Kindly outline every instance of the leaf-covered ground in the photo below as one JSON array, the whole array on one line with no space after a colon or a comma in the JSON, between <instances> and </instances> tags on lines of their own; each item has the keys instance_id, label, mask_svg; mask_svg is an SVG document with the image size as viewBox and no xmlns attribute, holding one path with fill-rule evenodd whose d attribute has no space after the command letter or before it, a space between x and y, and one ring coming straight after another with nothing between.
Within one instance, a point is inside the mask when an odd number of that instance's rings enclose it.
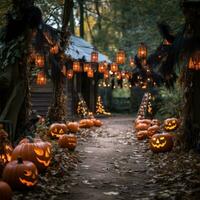
<instances>
[{"instance_id":1,"label":"leaf-covered ground","mask_svg":"<svg viewBox=\"0 0 200 200\"><path fill-rule=\"evenodd\" d=\"M127 116L117 116L104 119L104 126L98 129L94 128L87 130L83 130L78 134L79 138L79 143L75 153L60 149L55 141L53 147L54 156L51 167L41 176L38 184L33 190L25 192L15 192L14 200L24 199L39 200L39 199L46 200L64 200L68 199L73 200L123 200L136 199L149 200L153 199L172 200L170 199L196 200L200 200L200 155L192 152L186 153L181 151L177 147L170 153L153 154L148 147L148 141L138 141L135 137L133 127L133 117Z\"/></svg>"}]
</instances>

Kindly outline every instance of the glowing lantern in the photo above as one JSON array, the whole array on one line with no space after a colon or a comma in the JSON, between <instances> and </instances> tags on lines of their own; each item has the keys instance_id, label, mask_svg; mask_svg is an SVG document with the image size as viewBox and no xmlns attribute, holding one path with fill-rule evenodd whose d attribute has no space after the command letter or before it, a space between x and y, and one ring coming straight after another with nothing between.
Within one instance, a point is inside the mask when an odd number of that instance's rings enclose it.
<instances>
[{"instance_id":1,"label":"glowing lantern","mask_svg":"<svg viewBox=\"0 0 200 200\"><path fill-rule=\"evenodd\" d=\"M189 66L188 64L189 69L200 70L200 51L196 51L196 53L195 51L191 57L190 56L189 62Z\"/></svg>"},{"instance_id":2,"label":"glowing lantern","mask_svg":"<svg viewBox=\"0 0 200 200\"><path fill-rule=\"evenodd\" d=\"M143 59L147 57L147 48L145 44L143 43L141 43L138 49L138 53L137 54L138 58Z\"/></svg>"},{"instance_id":3,"label":"glowing lantern","mask_svg":"<svg viewBox=\"0 0 200 200\"><path fill-rule=\"evenodd\" d=\"M73 71L76 72L81 72L81 69L80 62L76 61L74 62L73 63Z\"/></svg>"},{"instance_id":4,"label":"glowing lantern","mask_svg":"<svg viewBox=\"0 0 200 200\"><path fill-rule=\"evenodd\" d=\"M54 46L50 48L50 53L53 54L57 54L59 50L59 48L57 44L55 45Z\"/></svg>"},{"instance_id":5,"label":"glowing lantern","mask_svg":"<svg viewBox=\"0 0 200 200\"><path fill-rule=\"evenodd\" d=\"M121 80L122 76L123 75L119 72L117 72L117 76L116 76L118 80Z\"/></svg>"},{"instance_id":6,"label":"glowing lantern","mask_svg":"<svg viewBox=\"0 0 200 200\"><path fill-rule=\"evenodd\" d=\"M126 74L123 70L123 72L121 72L121 76L123 79L126 78Z\"/></svg>"},{"instance_id":7,"label":"glowing lantern","mask_svg":"<svg viewBox=\"0 0 200 200\"><path fill-rule=\"evenodd\" d=\"M35 65L38 67L44 67L45 60L43 55L37 54L35 57Z\"/></svg>"},{"instance_id":8,"label":"glowing lantern","mask_svg":"<svg viewBox=\"0 0 200 200\"><path fill-rule=\"evenodd\" d=\"M116 63L119 64L124 64L125 62L125 52L122 50L121 50L117 52L116 59Z\"/></svg>"},{"instance_id":9,"label":"glowing lantern","mask_svg":"<svg viewBox=\"0 0 200 200\"><path fill-rule=\"evenodd\" d=\"M118 70L118 65L116 63L112 63L111 66L111 72L117 72Z\"/></svg>"},{"instance_id":10,"label":"glowing lantern","mask_svg":"<svg viewBox=\"0 0 200 200\"><path fill-rule=\"evenodd\" d=\"M89 78L93 78L94 76L94 72L91 68L89 71L88 69L87 75Z\"/></svg>"},{"instance_id":11,"label":"glowing lantern","mask_svg":"<svg viewBox=\"0 0 200 200\"><path fill-rule=\"evenodd\" d=\"M67 71L67 79L72 79L73 77L73 69L72 71L71 69Z\"/></svg>"},{"instance_id":12,"label":"glowing lantern","mask_svg":"<svg viewBox=\"0 0 200 200\"><path fill-rule=\"evenodd\" d=\"M45 85L47 81L46 76L44 73L45 72L39 72L37 75L37 77L36 81L37 85Z\"/></svg>"},{"instance_id":13,"label":"glowing lantern","mask_svg":"<svg viewBox=\"0 0 200 200\"><path fill-rule=\"evenodd\" d=\"M109 77L109 73L110 72L106 71L104 73L104 79L108 79Z\"/></svg>"},{"instance_id":14,"label":"glowing lantern","mask_svg":"<svg viewBox=\"0 0 200 200\"><path fill-rule=\"evenodd\" d=\"M91 62L98 62L98 52L94 51L91 53Z\"/></svg>"},{"instance_id":15,"label":"glowing lantern","mask_svg":"<svg viewBox=\"0 0 200 200\"><path fill-rule=\"evenodd\" d=\"M90 68L91 70L91 65L89 63L85 63L83 67L84 72L87 72Z\"/></svg>"},{"instance_id":16,"label":"glowing lantern","mask_svg":"<svg viewBox=\"0 0 200 200\"><path fill-rule=\"evenodd\" d=\"M100 63L98 67L99 74L100 73L104 73L106 69L106 68L104 64L105 63Z\"/></svg>"},{"instance_id":17,"label":"glowing lantern","mask_svg":"<svg viewBox=\"0 0 200 200\"><path fill-rule=\"evenodd\" d=\"M135 67L135 63L133 58L130 58L129 63L131 67Z\"/></svg>"}]
</instances>

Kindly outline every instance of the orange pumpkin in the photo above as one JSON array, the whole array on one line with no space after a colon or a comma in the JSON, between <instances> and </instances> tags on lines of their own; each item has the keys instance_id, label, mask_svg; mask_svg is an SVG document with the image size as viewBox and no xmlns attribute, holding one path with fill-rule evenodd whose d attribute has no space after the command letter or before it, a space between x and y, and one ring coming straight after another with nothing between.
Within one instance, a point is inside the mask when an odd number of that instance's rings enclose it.
<instances>
[{"instance_id":1,"label":"orange pumpkin","mask_svg":"<svg viewBox=\"0 0 200 200\"><path fill-rule=\"evenodd\" d=\"M10 187L6 182L2 181L0 181L0 199L3 200L11 200L12 198L12 191Z\"/></svg>"},{"instance_id":2,"label":"orange pumpkin","mask_svg":"<svg viewBox=\"0 0 200 200\"><path fill-rule=\"evenodd\" d=\"M164 129L167 131L173 131L177 129L179 125L179 120L176 118L169 118L165 120L164 123Z\"/></svg>"},{"instance_id":3,"label":"orange pumpkin","mask_svg":"<svg viewBox=\"0 0 200 200\"><path fill-rule=\"evenodd\" d=\"M55 123L51 125L49 129L49 135L53 138L59 138L59 137L67 132L67 128L66 124Z\"/></svg>"},{"instance_id":4,"label":"orange pumpkin","mask_svg":"<svg viewBox=\"0 0 200 200\"><path fill-rule=\"evenodd\" d=\"M100 127L104 124L100 121L102 120L95 119L92 119L92 120L94 124L94 126L99 127Z\"/></svg>"},{"instance_id":5,"label":"orange pumpkin","mask_svg":"<svg viewBox=\"0 0 200 200\"><path fill-rule=\"evenodd\" d=\"M137 131L144 130L146 130L151 126L145 123L140 123L136 125L135 128Z\"/></svg>"},{"instance_id":6,"label":"orange pumpkin","mask_svg":"<svg viewBox=\"0 0 200 200\"><path fill-rule=\"evenodd\" d=\"M160 129L161 128L157 125L152 125L154 126L149 127L147 131L148 133L147 134L148 138L150 138L157 133Z\"/></svg>"},{"instance_id":7,"label":"orange pumpkin","mask_svg":"<svg viewBox=\"0 0 200 200\"><path fill-rule=\"evenodd\" d=\"M50 165L51 159L51 143L36 139L36 140L29 138L29 141L25 140L21 141L21 143L13 150L12 155L12 160L16 160L19 156L22 157L23 160L27 160L33 162L37 167L40 172L44 170Z\"/></svg>"},{"instance_id":8,"label":"orange pumpkin","mask_svg":"<svg viewBox=\"0 0 200 200\"><path fill-rule=\"evenodd\" d=\"M63 135L59 138L58 143L61 148L68 148L70 150L74 150L76 148L77 144L77 137L73 134L68 134L70 135L65 134Z\"/></svg>"},{"instance_id":9,"label":"orange pumpkin","mask_svg":"<svg viewBox=\"0 0 200 200\"><path fill-rule=\"evenodd\" d=\"M3 174L2 176L4 181L8 183L13 189L24 189L33 187L37 184L38 180L38 173L37 168L33 162L27 161L23 161L22 158L18 158L17 160L12 161L8 163L4 169Z\"/></svg>"},{"instance_id":10,"label":"orange pumpkin","mask_svg":"<svg viewBox=\"0 0 200 200\"><path fill-rule=\"evenodd\" d=\"M152 119L151 121L151 125L154 126L155 125L160 126L161 124L161 122L157 119Z\"/></svg>"},{"instance_id":11,"label":"orange pumpkin","mask_svg":"<svg viewBox=\"0 0 200 200\"><path fill-rule=\"evenodd\" d=\"M80 119L79 126L81 128L90 128L94 126L94 122L90 119L82 119L81 121Z\"/></svg>"},{"instance_id":12,"label":"orange pumpkin","mask_svg":"<svg viewBox=\"0 0 200 200\"><path fill-rule=\"evenodd\" d=\"M76 122L69 122L67 125L68 130L73 133L75 133L79 131L79 124Z\"/></svg>"},{"instance_id":13,"label":"orange pumpkin","mask_svg":"<svg viewBox=\"0 0 200 200\"><path fill-rule=\"evenodd\" d=\"M138 140L142 140L146 139L147 135L147 130L142 130L144 131L140 131L136 132L136 136Z\"/></svg>"}]
</instances>

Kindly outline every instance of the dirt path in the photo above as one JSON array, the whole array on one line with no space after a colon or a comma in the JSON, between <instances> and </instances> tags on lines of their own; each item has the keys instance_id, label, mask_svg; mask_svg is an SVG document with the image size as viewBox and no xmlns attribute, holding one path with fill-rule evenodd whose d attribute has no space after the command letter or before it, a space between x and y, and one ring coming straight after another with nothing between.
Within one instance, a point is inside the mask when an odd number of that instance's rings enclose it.
<instances>
[{"instance_id":1,"label":"dirt path","mask_svg":"<svg viewBox=\"0 0 200 200\"><path fill-rule=\"evenodd\" d=\"M149 183L151 176L148 174L146 162L144 143L139 143L134 137L132 125L134 118L129 116L116 116L105 120L103 128L92 133L90 138L86 141L79 145L78 151L79 151L81 162L76 170L72 172L71 181L72 186L69 195L69 200L101 200L124 199L128 200L131 199L142 199L146 200L151 199L151 195L154 195L154 190L160 189L152 183Z\"/></svg>"}]
</instances>

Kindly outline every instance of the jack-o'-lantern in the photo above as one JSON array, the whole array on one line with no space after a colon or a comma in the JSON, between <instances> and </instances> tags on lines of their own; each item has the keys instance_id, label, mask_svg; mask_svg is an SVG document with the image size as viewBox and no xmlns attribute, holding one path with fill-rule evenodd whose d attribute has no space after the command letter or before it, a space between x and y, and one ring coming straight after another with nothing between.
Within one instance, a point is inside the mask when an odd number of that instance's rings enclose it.
<instances>
[{"instance_id":1,"label":"jack-o'-lantern","mask_svg":"<svg viewBox=\"0 0 200 200\"><path fill-rule=\"evenodd\" d=\"M149 127L147 131L147 135L149 139L150 138L157 133L160 129L161 128L157 125L152 125L154 126Z\"/></svg>"},{"instance_id":2,"label":"jack-o'-lantern","mask_svg":"<svg viewBox=\"0 0 200 200\"><path fill-rule=\"evenodd\" d=\"M144 131L140 131L136 132L136 136L138 140L142 140L146 139L147 135L147 130L142 130Z\"/></svg>"},{"instance_id":3,"label":"jack-o'-lantern","mask_svg":"<svg viewBox=\"0 0 200 200\"><path fill-rule=\"evenodd\" d=\"M11 161L11 154L13 150L13 149L8 139L8 133L3 129L3 125L1 123L0 128L0 158L1 162L3 162L5 164L10 161Z\"/></svg>"},{"instance_id":4,"label":"jack-o'-lantern","mask_svg":"<svg viewBox=\"0 0 200 200\"><path fill-rule=\"evenodd\" d=\"M0 181L0 199L3 200L11 200L12 198L12 191L10 187L6 182L2 181Z\"/></svg>"},{"instance_id":5,"label":"jack-o'-lantern","mask_svg":"<svg viewBox=\"0 0 200 200\"><path fill-rule=\"evenodd\" d=\"M179 125L178 119L176 118L169 118L165 120L164 123L164 129L167 131L173 131L177 129Z\"/></svg>"},{"instance_id":6,"label":"jack-o'-lantern","mask_svg":"<svg viewBox=\"0 0 200 200\"><path fill-rule=\"evenodd\" d=\"M173 147L173 138L171 134L167 133L164 133L160 134L156 134L152 136L149 142L150 146L150 148L153 152L157 153L162 152L171 151Z\"/></svg>"},{"instance_id":7,"label":"jack-o'-lantern","mask_svg":"<svg viewBox=\"0 0 200 200\"><path fill-rule=\"evenodd\" d=\"M70 135L64 134L66 135L63 135L59 138L58 143L61 148L68 148L70 150L74 150L76 148L77 144L77 137L73 134L68 134Z\"/></svg>"},{"instance_id":8,"label":"jack-o'-lantern","mask_svg":"<svg viewBox=\"0 0 200 200\"><path fill-rule=\"evenodd\" d=\"M54 123L50 126L49 131L49 135L53 138L59 138L59 137L67 132L67 126L64 124L56 123Z\"/></svg>"},{"instance_id":9,"label":"jack-o'-lantern","mask_svg":"<svg viewBox=\"0 0 200 200\"><path fill-rule=\"evenodd\" d=\"M51 144L51 143L36 139L36 140L29 138L29 140L28 142L24 142L20 144L13 150L12 155L12 160L16 160L19 156L21 156L23 160L27 160L33 162L37 167L40 172L46 169L50 164L52 155Z\"/></svg>"},{"instance_id":10,"label":"jack-o'-lantern","mask_svg":"<svg viewBox=\"0 0 200 200\"><path fill-rule=\"evenodd\" d=\"M4 181L8 183L13 189L25 189L30 188L36 185L38 181L38 173L37 168L33 162L27 161L22 160L22 158L18 158L17 160L12 161L8 163L4 169L3 174L2 176Z\"/></svg>"},{"instance_id":11,"label":"jack-o'-lantern","mask_svg":"<svg viewBox=\"0 0 200 200\"><path fill-rule=\"evenodd\" d=\"M71 132L75 133L79 131L79 124L76 122L69 122L67 125L68 130Z\"/></svg>"}]
</instances>

